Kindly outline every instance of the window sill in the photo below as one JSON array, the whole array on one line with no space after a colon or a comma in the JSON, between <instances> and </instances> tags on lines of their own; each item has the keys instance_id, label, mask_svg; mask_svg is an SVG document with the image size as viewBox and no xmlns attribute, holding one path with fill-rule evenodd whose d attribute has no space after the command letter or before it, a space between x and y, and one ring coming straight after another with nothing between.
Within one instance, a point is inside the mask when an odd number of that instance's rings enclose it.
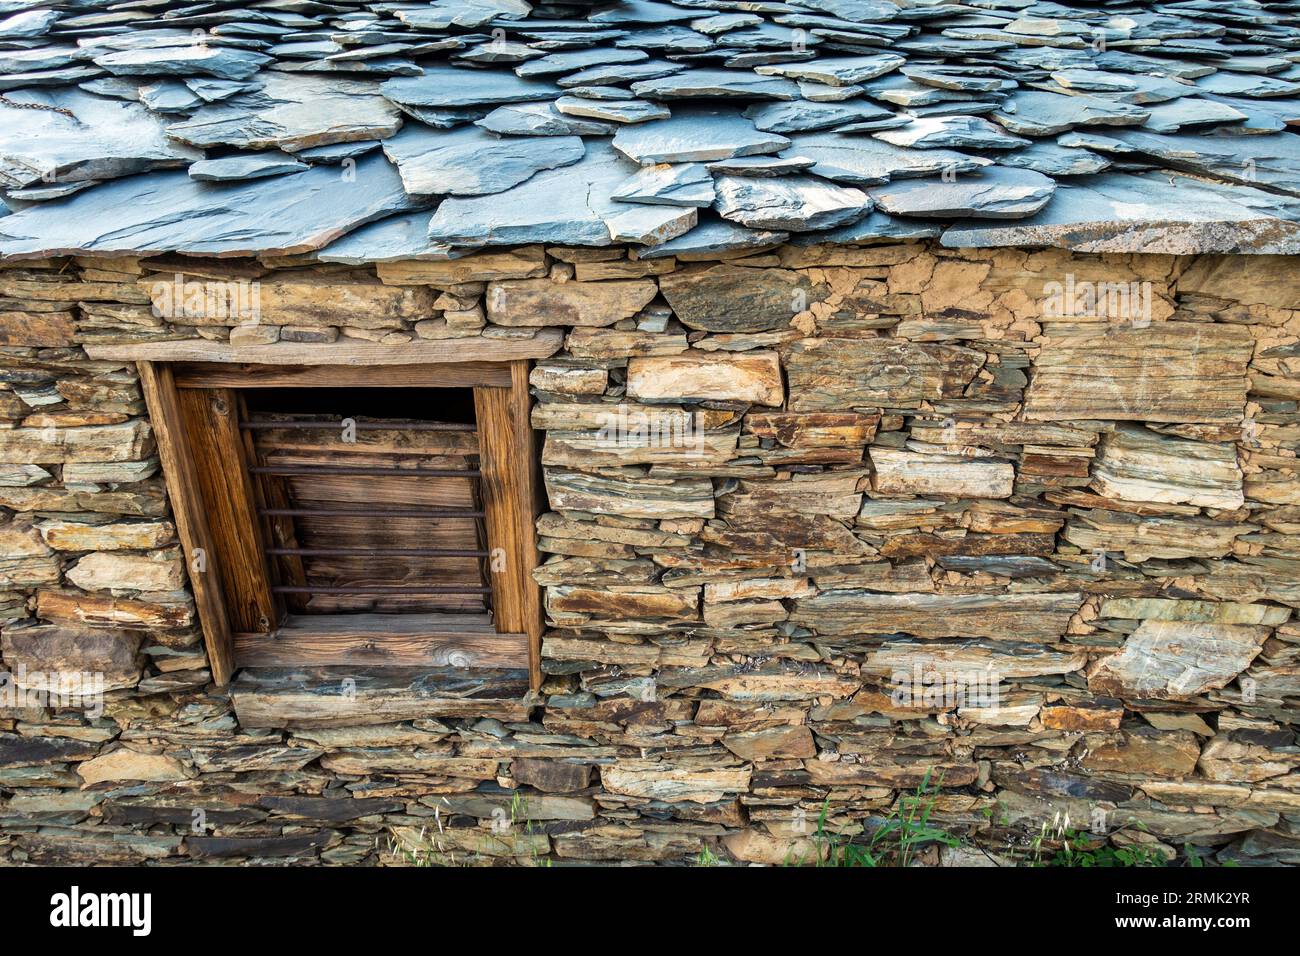
<instances>
[{"instance_id":1,"label":"window sill","mask_svg":"<svg viewBox=\"0 0 1300 956\"><path fill-rule=\"evenodd\" d=\"M528 669L399 668L318 667L314 668L244 668L228 687L240 725L247 728L272 729L370 725L433 717L485 716L508 722L525 722L540 699L530 690Z\"/></svg>"}]
</instances>

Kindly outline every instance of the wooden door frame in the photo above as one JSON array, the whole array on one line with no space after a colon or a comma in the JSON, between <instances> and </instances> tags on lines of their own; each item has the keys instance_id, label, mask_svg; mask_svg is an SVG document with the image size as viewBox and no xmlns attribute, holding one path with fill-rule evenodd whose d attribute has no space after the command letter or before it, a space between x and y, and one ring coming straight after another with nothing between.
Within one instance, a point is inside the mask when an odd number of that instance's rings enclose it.
<instances>
[{"instance_id":1,"label":"wooden door frame","mask_svg":"<svg viewBox=\"0 0 1300 956\"><path fill-rule=\"evenodd\" d=\"M202 491L203 478L196 465L195 447L185 429L182 389L236 389L252 387L439 387L472 388L480 447L480 485L485 504L488 550L505 555L505 568L492 582L496 636L519 634L527 636L529 684L535 692L541 685L540 645L544 619L539 587L531 577L540 560L535 523L541 508L540 468L530 417L529 358L508 361L370 366L340 365L267 365L247 363L137 360L141 386L157 441L163 475L185 558L214 681L221 687L228 684L239 664L235 648L249 646L250 635L235 625L221 582L222 569Z\"/></svg>"}]
</instances>

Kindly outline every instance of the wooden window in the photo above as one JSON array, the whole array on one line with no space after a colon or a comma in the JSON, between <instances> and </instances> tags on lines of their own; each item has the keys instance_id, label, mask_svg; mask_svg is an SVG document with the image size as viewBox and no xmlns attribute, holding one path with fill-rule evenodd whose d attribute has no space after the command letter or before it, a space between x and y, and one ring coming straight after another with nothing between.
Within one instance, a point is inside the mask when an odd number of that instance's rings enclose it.
<instances>
[{"instance_id":1,"label":"wooden window","mask_svg":"<svg viewBox=\"0 0 1300 956\"><path fill-rule=\"evenodd\" d=\"M359 666L527 668L532 688L540 686L541 604L531 573L537 563L535 528L539 488L529 414L528 361L367 367L140 361L139 367L216 682L224 685L239 667Z\"/></svg>"}]
</instances>

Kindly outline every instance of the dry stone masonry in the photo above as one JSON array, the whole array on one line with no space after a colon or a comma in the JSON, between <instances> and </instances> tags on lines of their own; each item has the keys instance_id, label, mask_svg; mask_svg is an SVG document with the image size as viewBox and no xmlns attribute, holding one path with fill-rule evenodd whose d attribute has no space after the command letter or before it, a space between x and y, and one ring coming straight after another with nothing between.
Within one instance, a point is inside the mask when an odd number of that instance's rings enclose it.
<instances>
[{"instance_id":1,"label":"dry stone masonry","mask_svg":"<svg viewBox=\"0 0 1300 956\"><path fill-rule=\"evenodd\" d=\"M1059 812L1124 842L1176 851L1191 843L1224 863L1300 862L1300 552L1300 270L1286 257L1079 253L890 242L875 245L785 244L676 258L617 247L519 246L452 259L328 265L312 258L54 257L0 267L0 647L9 695L0 705L0 857L9 862L178 864L204 860L321 863L608 861L691 863L706 850L723 860L774 864L811 855L816 818L847 834L869 826L925 780L939 791L933 818L1001 860ZM213 686L133 364L87 358L84 346L191 339L239 344L329 343L342 357L356 343L532 339L543 326L563 330L563 346L530 373L548 508L538 519L546 613L541 694L491 687L468 671L452 696L422 701L358 674L355 701L324 700L309 673ZM32 697L62 671L103 675L97 706L75 707ZM689 191L693 182L646 178L643 190ZM1024 125L1051 123L1029 100L1016 113ZM236 299L260 296L251 321ZM545 120L516 106L517 122Z\"/></svg>"}]
</instances>

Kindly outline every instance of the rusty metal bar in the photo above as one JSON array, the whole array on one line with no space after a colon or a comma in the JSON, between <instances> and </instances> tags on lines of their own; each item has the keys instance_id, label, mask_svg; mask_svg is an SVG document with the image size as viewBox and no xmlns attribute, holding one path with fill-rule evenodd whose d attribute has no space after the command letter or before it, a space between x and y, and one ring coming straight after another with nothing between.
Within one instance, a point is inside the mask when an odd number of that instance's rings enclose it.
<instances>
[{"instance_id":1,"label":"rusty metal bar","mask_svg":"<svg viewBox=\"0 0 1300 956\"><path fill-rule=\"evenodd\" d=\"M473 423L457 423L415 422L399 424L387 424L380 422L356 421L355 428L359 431L396 431L427 431L442 432L461 431L474 432L477 426ZM253 430L266 429L342 429L342 419L325 419L323 420L278 422L263 420L250 420L240 422L240 428Z\"/></svg>"},{"instance_id":2,"label":"rusty metal bar","mask_svg":"<svg viewBox=\"0 0 1300 956\"><path fill-rule=\"evenodd\" d=\"M291 556L352 556L375 557L391 556L416 557L489 557L489 551L449 548L341 548L266 548L266 554L274 556L284 555Z\"/></svg>"},{"instance_id":3,"label":"rusty metal bar","mask_svg":"<svg viewBox=\"0 0 1300 956\"><path fill-rule=\"evenodd\" d=\"M326 509L272 508L259 509L258 514L268 516L311 517L367 517L374 518L397 517L435 518L451 518L455 517L476 518L484 517L484 512L480 510L433 508L404 509L359 508Z\"/></svg>"},{"instance_id":4,"label":"rusty metal bar","mask_svg":"<svg viewBox=\"0 0 1300 956\"><path fill-rule=\"evenodd\" d=\"M481 474L478 469L407 469L377 466L272 466L254 466L248 469L251 473L284 476L345 475L364 476L423 477L433 478L454 477L479 478Z\"/></svg>"},{"instance_id":5,"label":"rusty metal bar","mask_svg":"<svg viewBox=\"0 0 1300 956\"><path fill-rule=\"evenodd\" d=\"M485 587L435 586L335 586L322 585L317 586L273 586L272 591L276 593L367 594L429 595L450 594L490 594L492 589Z\"/></svg>"}]
</instances>

